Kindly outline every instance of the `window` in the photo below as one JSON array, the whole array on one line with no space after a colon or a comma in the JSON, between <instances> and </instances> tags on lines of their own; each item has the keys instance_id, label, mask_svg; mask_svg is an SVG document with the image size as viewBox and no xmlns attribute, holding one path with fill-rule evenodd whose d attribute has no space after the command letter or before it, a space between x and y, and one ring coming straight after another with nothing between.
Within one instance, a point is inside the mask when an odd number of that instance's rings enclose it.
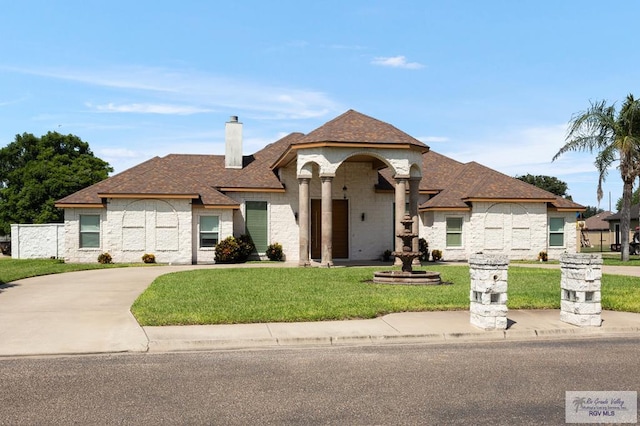
<instances>
[{"instance_id":1,"label":"window","mask_svg":"<svg viewBox=\"0 0 640 426\"><path fill-rule=\"evenodd\" d=\"M200 216L200 247L215 247L219 240L219 216Z\"/></svg>"},{"instance_id":2,"label":"window","mask_svg":"<svg viewBox=\"0 0 640 426\"><path fill-rule=\"evenodd\" d=\"M80 215L80 248L100 248L100 215Z\"/></svg>"},{"instance_id":3,"label":"window","mask_svg":"<svg viewBox=\"0 0 640 426\"><path fill-rule=\"evenodd\" d=\"M446 247L462 247L462 227L463 219L460 217L450 217L446 219Z\"/></svg>"},{"instance_id":4,"label":"window","mask_svg":"<svg viewBox=\"0 0 640 426\"><path fill-rule=\"evenodd\" d=\"M564 218L550 218L549 225L549 246L554 247L564 247Z\"/></svg>"}]
</instances>

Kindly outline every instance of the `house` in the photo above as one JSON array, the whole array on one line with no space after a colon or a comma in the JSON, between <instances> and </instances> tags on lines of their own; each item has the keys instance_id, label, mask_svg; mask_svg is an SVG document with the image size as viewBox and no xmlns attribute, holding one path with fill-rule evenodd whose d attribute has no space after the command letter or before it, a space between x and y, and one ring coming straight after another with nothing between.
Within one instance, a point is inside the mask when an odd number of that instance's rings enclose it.
<instances>
[{"instance_id":1,"label":"house","mask_svg":"<svg viewBox=\"0 0 640 426\"><path fill-rule=\"evenodd\" d=\"M609 223L609 229L612 234L612 240L610 244L612 251L620 251L621 239L621 212L619 211L603 219ZM635 228L640 225L639 218L640 208L640 204L635 204L631 206L630 217L630 229L629 240L631 243L633 233L635 232Z\"/></svg>"},{"instance_id":2,"label":"house","mask_svg":"<svg viewBox=\"0 0 640 426\"><path fill-rule=\"evenodd\" d=\"M462 163L432 151L425 144L391 125L353 110L349 110L307 134L293 133L248 156L242 156L242 124L233 116L225 125L225 155L169 155L152 159L57 201L56 206L65 210L65 260L72 262L95 262L100 253L108 251L116 262L137 262L144 253L153 253L159 262L184 263L213 262L215 243L231 235L249 234L262 256L270 243L280 242L287 260L307 266L314 261L330 267L335 259L364 260L379 259L384 251L402 248L396 229L402 229L398 222L408 212L414 220L414 230L429 243L430 249L441 249L444 260L466 260L470 254L480 252L505 254L514 259L535 259L540 251L546 250L552 259L565 251L576 252L576 212L584 210L582 206L473 162Z\"/></svg>"},{"instance_id":3,"label":"house","mask_svg":"<svg viewBox=\"0 0 640 426\"><path fill-rule=\"evenodd\" d=\"M584 247L600 247L602 251L610 246L612 239L612 234L609 229L609 222L605 219L613 214L611 211L604 211L588 218L583 221L579 221L578 224L580 230L581 246Z\"/></svg>"}]
</instances>

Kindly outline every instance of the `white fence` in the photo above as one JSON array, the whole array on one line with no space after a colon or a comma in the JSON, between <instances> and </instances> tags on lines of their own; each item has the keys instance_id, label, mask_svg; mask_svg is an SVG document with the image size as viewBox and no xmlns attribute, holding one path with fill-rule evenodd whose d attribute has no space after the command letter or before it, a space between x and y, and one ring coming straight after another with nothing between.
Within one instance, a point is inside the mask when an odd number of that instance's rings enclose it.
<instances>
[{"instance_id":1,"label":"white fence","mask_svg":"<svg viewBox=\"0 0 640 426\"><path fill-rule=\"evenodd\" d=\"M54 258L64 257L64 224L11 224L11 252L12 258L17 259Z\"/></svg>"}]
</instances>

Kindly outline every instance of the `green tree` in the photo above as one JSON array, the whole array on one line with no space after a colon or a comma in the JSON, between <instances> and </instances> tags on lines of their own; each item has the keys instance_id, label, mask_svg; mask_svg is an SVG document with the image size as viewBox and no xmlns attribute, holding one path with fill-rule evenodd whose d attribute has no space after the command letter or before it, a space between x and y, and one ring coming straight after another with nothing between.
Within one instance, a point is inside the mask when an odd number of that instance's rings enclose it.
<instances>
[{"instance_id":1,"label":"green tree","mask_svg":"<svg viewBox=\"0 0 640 426\"><path fill-rule=\"evenodd\" d=\"M527 174L520 176L516 176L516 178L522 181L530 184L559 196L564 197L569 197L567 194L568 187L566 183L562 181L555 177L543 175L535 175Z\"/></svg>"},{"instance_id":2,"label":"green tree","mask_svg":"<svg viewBox=\"0 0 640 426\"><path fill-rule=\"evenodd\" d=\"M582 213L582 217L585 219L596 215L604 212L605 211L601 208L593 206L586 206L586 210Z\"/></svg>"},{"instance_id":3,"label":"green tree","mask_svg":"<svg viewBox=\"0 0 640 426\"><path fill-rule=\"evenodd\" d=\"M640 174L640 101L635 99L630 93L617 113L615 105L607 105L605 101L593 102L587 110L573 116L570 121L570 126L565 145L554 155L553 160L570 151L597 151L595 165L599 173L597 192L598 202L603 198L602 185L611 166L617 162L623 184L623 201L621 211L621 261L629 261L629 245L630 211L633 187L634 182Z\"/></svg>"},{"instance_id":4,"label":"green tree","mask_svg":"<svg viewBox=\"0 0 640 426\"><path fill-rule=\"evenodd\" d=\"M631 204L635 205L640 203L640 188L639 188L634 191L633 191L632 195ZM617 201L616 206L617 211L621 211L623 204L623 198L619 198Z\"/></svg>"},{"instance_id":5,"label":"green tree","mask_svg":"<svg viewBox=\"0 0 640 426\"><path fill-rule=\"evenodd\" d=\"M0 235L9 234L11 223L46 223L63 221L63 211L54 206L55 201L99 181L106 179L113 170L109 164L93 155L88 143L73 135L63 135L56 132L50 132L40 138L28 133L16 135L15 140L5 147L0 149Z\"/></svg>"}]
</instances>

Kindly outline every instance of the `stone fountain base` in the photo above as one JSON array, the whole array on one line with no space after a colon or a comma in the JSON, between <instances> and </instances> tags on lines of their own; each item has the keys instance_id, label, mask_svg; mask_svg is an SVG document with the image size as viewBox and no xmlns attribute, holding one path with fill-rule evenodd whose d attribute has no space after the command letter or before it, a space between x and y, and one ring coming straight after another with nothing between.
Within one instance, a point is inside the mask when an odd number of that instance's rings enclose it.
<instances>
[{"instance_id":1,"label":"stone fountain base","mask_svg":"<svg viewBox=\"0 0 640 426\"><path fill-rule=\"evenodd\" d=\"M409 272L397 271L380 271L374 273L373 283L408 285L437 285L442 284L440 273L429 271L413 271Z\"/></svg>"}]
</instances>

